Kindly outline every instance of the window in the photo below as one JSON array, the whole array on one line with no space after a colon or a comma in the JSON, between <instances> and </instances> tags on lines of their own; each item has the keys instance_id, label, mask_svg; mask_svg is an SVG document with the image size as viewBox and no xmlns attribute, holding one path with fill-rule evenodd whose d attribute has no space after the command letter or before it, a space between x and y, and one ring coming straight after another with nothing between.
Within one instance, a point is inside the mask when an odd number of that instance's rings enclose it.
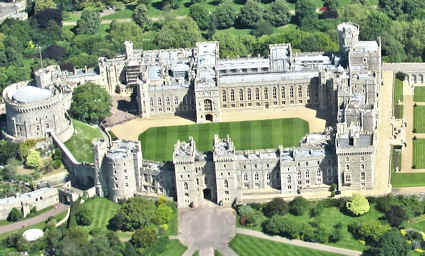
<instances>
[{"instance_id":1,"label":"window","mask_svg":"<svg viewBox=\"0 0 425 256\"><path fill-rule=\"evenodd\" d=\"M230 99L231 101L235 101L235 93L233 89L232 89L230 93Z\"/></svg>"},{"instance_id":2,"label":"window","mask_svg":"<svg viewBox=\"0 0 425 256\"><path fill-rule=\"evenodd\" d=\"M300 85L298 88L298 97L300 97L300 99L303 95L302 91L302 87Z\"/></svg>"},{"instance_id":3,"label":"window","mask_svg":"<svg viewBox=\"0 0 425 256\"><path fill-rule=\"evenodd\" d=\"M162 105L162 100L159 96L158 99L158 105Z\"/></svg>"},{"instance_id":4,"label":"window","mask_svg":"<svg viewBox=\"0 0 425 256\"><path fill-rule=\"evenodd\" d=\"M349 171L350 167L348 163L345 167L346 171Z\"/></svg>"},{"instance_id":5,"label":"window","mask_svg":"<svg viewBox=\"0 0 425 256\"><path fill-rule=\"evenodd\" d=\"M365 181L366 177L365 176L365 172L361 172L361 180L364 181Z\"/></svg>"},{"instance_id":6,"label":"window","mask_svg":"<svg viewBox=\"0 0 425 256\"><path fill-rule=\"evenodd\" d=\"M242 89L240 89L239 92L240 100L243 101L244 99L244 93Z\"/></svg>"},{"instance_id":7,"label":"window","mask_svg":"<svg viewBox=\"0 0 425 256\"><path fill-rule=\"evenodd\" d=\"M251 100L251 90L252 89L248 88L247 93L248 100Z\"/></svg>"},{"instance_id":8,"label":"window","mask_svg":"<svg viewBox=\"0 0 425 256\"><path fill-rule=\"evenodd\" d=\"M267 172L266 178L269 182L271 176L269 172L268 174Z\"/></svg>"},{"instance_id":9,"label":"window","mask_svg":"<svg viewBox=\"0 0 425 256\"><path fill-rule=\"evenodd\" d=\"M207 111L212 111L212 101L210 99L206 99L204 102L204 110Z\"/></svg>"},{"instance_id":10,"label":"window","mask_svg":"<svg viewBox=\"0 0 425 256\"><path fill-rule=\"evenodd\" d=\"M290 97L293 98L294 96L294 88L292 87L290 87Z\"/></svg>"},{"instance_id":11,"label":"window","mask_svg":"<svg viewBox=\"0 0 425 256\"><path fill-rule=\"evenodd\" d=\"M259 100L260 99L260 95L259 88L256 88L256 90L255 94L256 100Z\"/></svg>"},{"instance_id":12,"label":"window","mask_svg":"<svg viewBox=\"0 0 425 256\"><path fill-rule=\"evenodd\" d=\"M305 178L308 179L310 178L310 172L308 169L305 173Z\"/></svg>"},{"instance_id":13,"label":"window","mask_svg":"<svg viewBox=\"0 0 425 256\"><path fill-rule=\"evenodd\" d=\"M170 105L170 98L168 97L166 97L166 104L169 105Z\"/></svg>"},{"instance_id":14,"label":"window","mask_svg":"<svg viewBox=\"0 0 425 256\"><path fill-rule=\"evenodd\" d=\"M179 104L179 101L177 96L175 96L174 99L174 104L177 105Z\"/></svg>"},{"instance_id":15,"label":"window","mask_svg":"<svg viewBox=\"0 0 425 256\"><path fill-rule=\"evenodd\" d=\"M299 181L300 180L302 179L302 175L301 171L298 171L297 177Z\"/></svg>"},{"instance_id":16,"label":"window","mask_svg":"<svg viewBox=\"0 0 425 256\"><path fill-rule=\"evenodd\" d=\"M184 190L188 190L188 185L185 181L184 186Z\"/></svg>"},{"instance_id":17,"label":"window","mask_svg":"<svg viewBox=\"0 0 425 256\"><path fill-rule=\"evenodd\" d=\"M150 106L153 107L154 107L154 102L153 98L150 98Z\"/></svg>"},{"instance_id":18,"label":"window","mask_svg":"<svg viewBox=\"0 0 425 256\"><path fill-rule=\"evenodd\" d=\"M365 165L363 164L361 164L361 169L364 170L365 169Z\"/></svg>"},{"instance_id":19,"label":"window","mask_svg":"<svg viewBox=\"0 0 425 256\"><path fill-rule=\"evenodd\" d=\"M282 98L286 98L285 91L285 87L282 87L281 90L281 96Z\"/></svg>"},{"instance_id":20,"label":"window","mask_svg":"<svg viewBox=\"0 0 425 256\"><path fill-rule=\"evenodd\" d=\"M259 180L259 174L257 173L255 173L254 178L255 180Z\"/></svg>"},{"instance_id":21,"label":"window","mask_svg":"<svg viewBox=\"0 0 425 256\"><path fill-rule=\"evenodd\" d=\"M363 161L365 161L365 157L363 156L361 156L360 160Z\"/></svg>"},{"instance_id":22,"label":"window","mask_svg":"<svg viewBox=\"0 0 425 256\"><path fill-rule=\"evenodd\" d=\"M293 186L289 185L287 186L288 190L291 190L293 188L291 187Z\"/></svg>"},{"instance_id":23,"label":"window","mask_svg":"<svg viewBox=\"0 0 425 256\"><path fill-rule=\"evenodd\" d=\"M264 99L268 99L268 88L264 88Z\"/></svg>"},{"instance_id":24,"label":"window","mask_svg":"<svg viewBox=\"0 0 425 256\"><path fill-rule=\"evenodd\" d=\"M346 157L345 161L348 162L350 161L349 157Z\"/></svg>"},{"instance_id":25,"label":"window","mask_svg":"<svg viewBox=\"0 0 425 256\"><path fill-rule=\"evenodd\" d=\"M224 89L222 92L222 101L225 102L227 101L227 93Z\"/></svg>"},{"instance_id":26,"label":"window","mask_svg":"<svg viewBox=\"0 0 425 256\"><path fill-rule=\"evenodd\" d=\"M227 180L224 180L224 187L227 188L229 187L228 182Z\"/></svg>"},{"instance_id":27,"label":"window","mask_svg":"<svg viewBox=\"0 0 425 256\"><path fill-rule=\"evenodd\" d=\"M344 173L345 184L346 183L351 183L351 173Z\"/></svg>"},{"instance_id":28,"label":"window","mask_svg":"<svg viewBox=\"0 0 425 256\"><path fill-rule=\"evenodd\" d=\"M273 98L276 99L277 97L277 88L275 87L273 87Z\"/></svg>"},{"instance_id":29,"label":"window","mask_svg":"<svg viewBox=\"0 0 425 256\"><path fill-rule=\"evenodd\" d=\"M246 173L244 173L243 177L244 181L248 181L248 174Z\"/></svg>"},{"instance_id":30,"label":"window","mask_svg":"<svg viewBox=\"0 0 425 256\"><path fill-rule=\"evenodd\" d=\"M292 182L291 177L289 174L287 177L287 184L291 184Z\"/></svg>"}]
</instances>

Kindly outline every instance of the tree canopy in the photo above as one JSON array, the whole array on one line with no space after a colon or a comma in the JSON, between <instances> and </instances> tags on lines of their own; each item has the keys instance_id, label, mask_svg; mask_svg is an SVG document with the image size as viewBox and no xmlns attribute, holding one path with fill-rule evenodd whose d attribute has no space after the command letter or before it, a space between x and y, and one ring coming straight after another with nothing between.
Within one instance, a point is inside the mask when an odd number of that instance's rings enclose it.
<instances>
[{"instance_id":1,"label":"tree canopy","mask_svg":"<svg viewBox=\"0 0 425 256\"><path fill-rule=\"evenodd\" d=\"M110 111L112 104L111 98L107 91L102 87L96 84L91 83L87 83L80 86L73 91L72 102L70 110L71 115L75 118L79 120L91 123L96 123L101 121L110 115Z\"/></svg>"},{"instance_id":2,"label":"tree canopy","mask_svg":"<svg viewBox=\"0 0 425 256\"><path fill-rule=\"evenodd\" d=\"M97 11L88 9L83 11L80 18L77 23L77 28L76 30L78 34L95 34L98 30L100 26L101 21L99 13Z\"/></svg>"},{"instance_id":3,"label":"tree canopy","mask_svg":"<svg viewBox=\"0 0 425 256\"><path fill-rule=\"evenodd\" d=\"M187 17L183 19L175 19L170 21L163 25L163 26L156 36L154 41L158 46L160 48L185 48L194 47L195 43L201 40L201 34L197 25L195 21L191 17Z\"/></svg>"},{"instance_id":4,"label":"tree canopy","mask_svg":"<svg viewBox=\"0 0 425 256\"><path fill-rule=\"evenodd\" d=\"M352 196L351 200L347 201L346 206L349 211L354 215L357 216L362 215L366 213L370 210L370 206L368 201L367 198L362 195L358 193L354 193Z\"/></svg>"}]
</instances>

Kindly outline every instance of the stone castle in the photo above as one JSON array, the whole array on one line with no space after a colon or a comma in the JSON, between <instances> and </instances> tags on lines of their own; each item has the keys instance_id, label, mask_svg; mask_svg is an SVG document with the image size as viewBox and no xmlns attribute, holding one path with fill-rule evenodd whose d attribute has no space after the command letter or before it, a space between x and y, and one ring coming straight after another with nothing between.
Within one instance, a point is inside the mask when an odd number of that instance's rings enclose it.
<instances>
[{"instance_id":1,"label":"stone castle","mask_svg":"<svg viewBox=\"0 0 425 256\"><path fill-rule=\"evenodd\" d=\"M166 113L192 116L198 123L221 120L221 113L228 110L254 109L260 111L267 109L283 109L301 105L314 108L326 115L329 125L325 133L306 135L298 147L242 151L236 150L231 138L214 137L212 152L198 153L193 139L175 144L172 163L163 163L143 160L140 143L133 141L98 141L94 143L95 160L93 165L83 171L71 173L71 176L85 180L88 186L95 186L98 195L106 196L115 201L126 199L138 194L155 196L162 195L176 197L179 207L195 206L205 198L222 205L230 205L236 201L240 202L317 193L329 190L329 185L337 184L340 191L357 191L374 189L374 155L376 151L376 139L378 93L381 82L381 41L359 41L359 26L349 23L338 24L340 52L333 55L321 53L296 53L289 44L269 45L270 53L268 58L258 57L219 59L219 46L217 42L200 42L192 49L175 49L146 51L133 49L131 42L125 42L126 54L113 59L99 58L99 73L88 72L68 74L56 69L41 71L37 80L39 87L44 88L55 79L64 80L76 84L91 81L101 84L112 94L136 94L139 113L142 118Z\"/></svg>"}]
</instances>

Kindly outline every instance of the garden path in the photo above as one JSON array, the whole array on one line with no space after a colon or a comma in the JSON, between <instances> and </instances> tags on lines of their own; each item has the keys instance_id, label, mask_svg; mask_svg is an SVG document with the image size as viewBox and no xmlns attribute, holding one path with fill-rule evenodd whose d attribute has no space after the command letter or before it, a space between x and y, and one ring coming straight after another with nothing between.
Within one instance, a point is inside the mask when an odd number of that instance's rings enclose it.
<instances>
[{"instance_id":1,"label":"garden path","mask_svg":"<svg viewBox=\"0 0 425 256\"><path fill-rule=\"evenodd\" d=\"M348 256L361 256L363 252L341 248L331 246L317 243L307 242L295 239L293 240L278 236L271 236L258 231L251 230L242 228L236 228L236 233L252 236L263 239L271 240L272 241L284 243L292 245L297 246L308 248L315 250L319 250Z\"/></svg>"}]
</instances>

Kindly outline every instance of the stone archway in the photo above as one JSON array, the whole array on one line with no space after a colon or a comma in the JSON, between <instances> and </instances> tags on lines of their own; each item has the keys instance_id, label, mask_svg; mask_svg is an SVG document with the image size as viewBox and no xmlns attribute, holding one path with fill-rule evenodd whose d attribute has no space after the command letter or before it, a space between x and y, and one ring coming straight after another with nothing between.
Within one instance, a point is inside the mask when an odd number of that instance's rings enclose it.
<instances>
[{"instance_id":1,"label":"stone archway","mask_svg":"<svg viewBox=\"0 0 425 256\"><path fill-rule=\"evenodd\" d=\"M206 121L210 121L213 122L213 115L212 114L209 114L205 115L205 117Z\"/></svg>"}]
</instances>

